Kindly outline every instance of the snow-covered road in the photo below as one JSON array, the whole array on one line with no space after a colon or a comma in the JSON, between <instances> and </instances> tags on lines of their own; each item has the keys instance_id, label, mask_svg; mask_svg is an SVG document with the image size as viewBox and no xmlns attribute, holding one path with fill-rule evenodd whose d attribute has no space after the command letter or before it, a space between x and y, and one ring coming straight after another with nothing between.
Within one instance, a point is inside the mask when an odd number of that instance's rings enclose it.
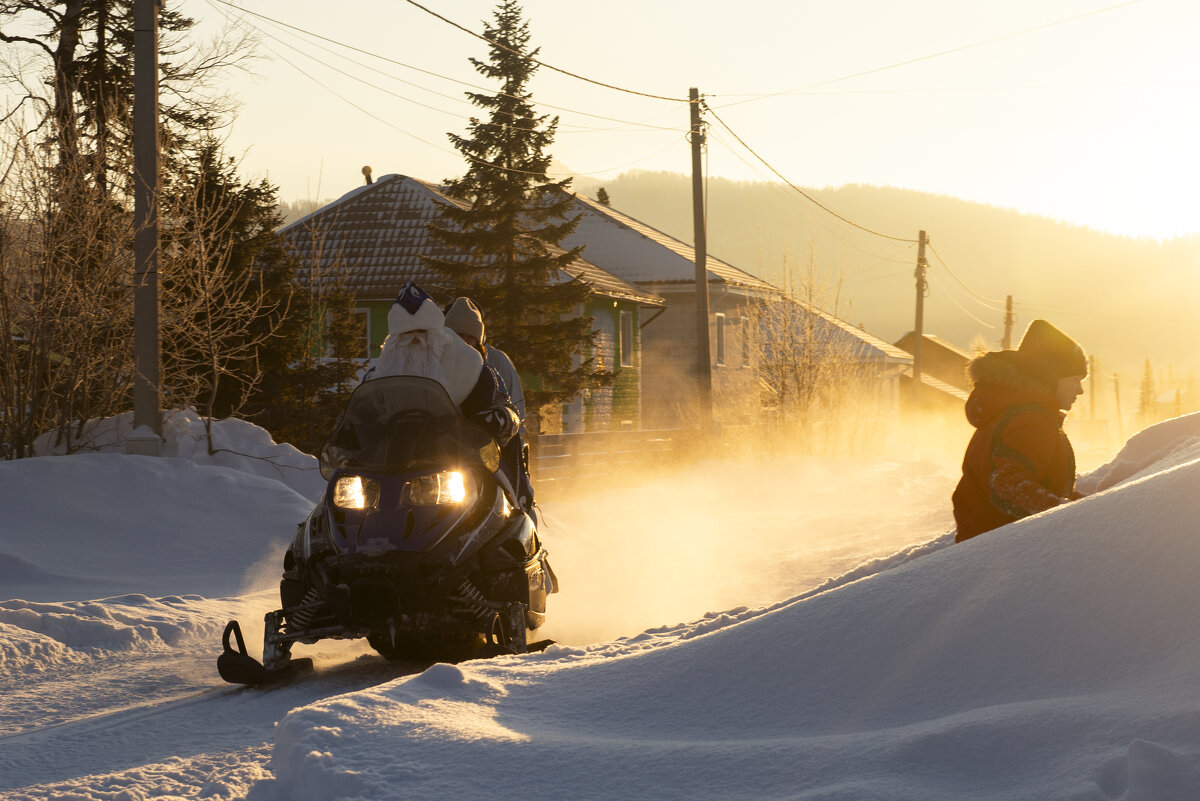
<instances>
[{"instance_id":1,"label":"snow-covered road","mask_svg":"<svg viewBox=\"0 0 1200 801\"><path fill-rule=\"evenodd\" d=\"M0 799L273 798L272 754L277 725L291 710L390 682L427 666L386 662L360 643L324 643L297 651L316 660L316 673L269 691L223 685L214 668L222 627L229 618L241 619L253 652L261 638L261 615L274 604L281 545L311 502L277 481L196 459L151 460L112 453L0 464L5 519L0 524L0 554L7 568L0 582L0 643ZM944 501L953 478L933 464L914 462L869 464L702 464L646 484L544 507L546 537L565 589L551 600L549 635L574 647L693 620L713 611L778 602L862 561L935 536L949 525ZM238 429L235 449L251 456L268 447L252 429ZM719 474L723 501L715 502L711 484ZM893 512L885 523L877 513L881 507Z\"/></svg>"}]
</instances>

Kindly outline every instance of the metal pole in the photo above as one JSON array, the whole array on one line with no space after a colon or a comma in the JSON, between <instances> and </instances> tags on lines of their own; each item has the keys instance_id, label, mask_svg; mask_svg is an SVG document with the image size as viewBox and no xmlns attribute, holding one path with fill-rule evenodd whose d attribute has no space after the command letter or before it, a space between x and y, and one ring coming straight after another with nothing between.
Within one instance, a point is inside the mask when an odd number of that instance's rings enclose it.
<instances>
[{"instance_id":1,"label":"metal pole","mask_svg":"<svg viewBox=\"0 0 1200 801\"><path fill-rule=\"evenodd\" d=\"M706 234L702 177L702 148L704 137L700 112L700 102L697 88L691 88L689 92L691 125L690 131L692 167L695 275L697 332L697 368L699 414L702 427L706 430L711 429L713 421L712 390L712 370L709 325L709 299L707 269Z\"/></svg>"},{"instance_id":2,"label":"metal pole","mask_svg":"<svg viewBox=\"0 0 1200 801\"><path fill-rule=\"evenodd\" d=\"M925 230L919 230L917 263L915 272L916 284L915 335L913 350L913 378L914 388L913 392L914 408L920 408L921 400L923 328L924 300L928 287L926 276L928 265L925 254L927 236Z\"/></svg>"},{"instance_id":3,"label":"metal pole","mask_svg":"<svg viewBox=\"0 0 1200 801\"><path fill-rule=\"evenodd\" d=\"M1006 295L1006 309L1004 321L1004 332L1001 344L1002 349L1007 350L1011 348L1013 326L1015 321L1015 317L1013 307L1013 295Z\"/></svg>"},{"instance_id":4,"label":"metal pole","mask_svg":"<svg viewBox=\"0 0 1200 801\"><path fill-rule=\"evenodd\" d=\"M160 357L158 279L159 242L158 229L158 183L159 179L157 21L160 0L135 0L135 61L134 129L135 203L134 341L135 357L134 398L134 429L127 441L127 452L157 456L162 450L160 399Z\"/></svg>"}]
</instances>

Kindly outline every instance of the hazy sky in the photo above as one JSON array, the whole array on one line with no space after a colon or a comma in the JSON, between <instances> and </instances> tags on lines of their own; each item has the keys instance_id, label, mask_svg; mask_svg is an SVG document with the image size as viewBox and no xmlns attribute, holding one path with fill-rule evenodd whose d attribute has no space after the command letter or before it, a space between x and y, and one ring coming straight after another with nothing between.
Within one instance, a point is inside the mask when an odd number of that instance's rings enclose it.
<instances>
[{"instance_id":1,"label":"hazy sky","mask_svg":"<svg viewBox=\"0 0 1200 801\"><path fill-rule=\"evenodd\" d=\"M862 183L910 188L1000 205L1126 234L1163 237L1200 232L1200 48L1200 4L1190 0L916 0L901 4L879 0L606 0L526 0L524 7L542 62L631 91L682 99L695 86L730 129L791 182L807 188ZM235 0L255 12L357 49L346 48L246 14L241 18L259 29L267 59L256 66L257 77L232 75L229 88L244 104L229 138L249 177L269 176L284 200L334 198L362 183L361 167L438 181L464 172L464 163L445 138L448 131L463 132L474 108L463 99L466 83L493 88L469 66L468 57L486 58L487 44L402 0L360 0L336 5L326 0ZM607 178L632 169L690 171L687 105L592 85L542 67L530 84L535 99L561 122L552 154L573 172ZM707 161L711 175L743 179L775 177L712 116ZM424 0L421 4L477 32L492 14L492 0ZM232 10L216 0L186 0L183 10L211 26Z\"/></svg>"}]
</instances>

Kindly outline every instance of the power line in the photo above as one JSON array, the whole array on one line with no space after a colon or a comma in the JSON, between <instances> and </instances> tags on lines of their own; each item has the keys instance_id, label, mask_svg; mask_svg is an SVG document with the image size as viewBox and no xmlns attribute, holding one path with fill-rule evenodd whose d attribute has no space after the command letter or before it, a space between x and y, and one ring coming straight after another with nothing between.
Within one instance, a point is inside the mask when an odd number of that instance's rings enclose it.
<instances>
[{"instance_id":1,"label":"power line","mask_svg":"<svg viewBox=\"0 0 1200 801\"><path fill-rule=\"evenodd\" d=\"M965 314L980 324L992 329L997 327L983 320L971 312L956 299L953 294L947 291L943 294L946 297ZM935 273L932 278L940 284L942 283Z\"/></svg>"},{"instance_id":2,"label":"power line","mask_svg":"<svg viewBox=\"0 0 1200 801\"><path fill-rule=\"evenodd\" d=\"M962 279L957 276L932 245L931 243L927 243L930 250L938 261L952 278L970 294L982 302L981 305L994 304L1004 304L1003 300L989 298L977 292L967 285ZM1001 309L988 306L992 311L1001 311Z\"/></svg>"},{"instance_id":3,"label":"power line","mask_svg":"<svg viewBox=\"0 0 1200 801\"><path fill-rule=\"evenodd\" d=\"M750 162L736 149L715 132L711 131L706 134L706 142L715 141L752 171L763 179L763 183L790 201L801 205L811 215L809 219L813 225L821 227L849 247L872 258L880 260L875 264L886 262L901 264L910 264L910 259L901 260L890 254L882 254L864 244L868 239L851 231L849 236L843 229L839 230L827 222L825 218L819 216L800 198L762 170L758 164ZM846 280L857 277L857 273Z\"/></svg>"},{"instance_id":4,"label":"power line","mask_svg":"<svg viewBox=\"0 0 1200 801\"><path fill-rule=\"evenodd\" d=\"M1019 31L907 60L808 85L788 91L754 95L732 103L725 104L722 108L774 97L803 93L812 89L933 59L996 43L1001 41L1080 20L1092 16L1109 12L1142 2L1142 0L1129 0L1117 4Z\"/></svg>"},{"instance_id":5,"label":"power line","mask_svg":"<svg viewBox=\"0 0 1200 801\"><path fill-rule=\"evenodd\" d=\"M735 132L723 120L708 104L701 101L705 107L723 128L764 165L796 192L829 214L856 228L879 237L894 241L909 243L914 243L918 240L888 235L859 224L841 215L829 208L794 184L751 147Z\"/></svg>"},{"instance_id":6,"label":"power line","mask_svg":"<svg viewBox=\"0 0 1200 801\"><path fill-rule=\"evenodd\" d=\"M411 5L444 22L460 30L493 46L538 65L567 76L599 86L629 94L653 99L684 103L691 102L686 98L670 97L637 91L628 89L589 78L548 64L537 59L528 54L517 51L504 44L477 33L451 20L412 0L405 0Z\"/></svg>"},{"instance_id":7,"label":"power line","mask_svg":"<svg viewBox=\"0 0 1200 801\"><path fill-rule=\"evenodd\" d=\"M911 264L911 258L900 259L894 254L882 253L871 245L886 246L886 243L868 237L853 230L848 231L810 205L806 199L796 194L762 169L761 165L744 157L742 152L715 132L710 132L707 138L723 147L755 174L761 177L763 183L790 203L796 204L806 212L806 218L814 227L825 230L845 247L849 247L876 260L876 265L887 262L894 264ZM846 278L848 282L859 276L860 272ZM905 248L910 252L914 243L908 243Z\"/></svg>"},{"instance_id":8,"label":"power line","mask_svg":"<svg viewBox=\"0 0 1200 801\"><path fill-rule=\"evenodd\" d=\"M248 15L256 17L279 27L293 31L384 62L466 87L481 92L492 93L491 89L406 63L317 33L237 5L226 0L208 0L209 4L218 3ZM617 123L628 126L656 130L678 130L678 128L652 125L648 123L626 120L600 115L529 99L535 105L554 110ZM387 76L436 95L461 102L467 102L392 76ZM335 53L327 48L321 48L366 69L383 74L379 70ZM247 22L253 29L283 44L287 44L259 27ZM500 91L494 95L524 100ZM374 85L353 76L348 76L370 85ZM310 56L319 63L324 63Z\"/></svg>"},{"instance_id":9,"label":"power line","mask_svg":"<svg viewBox=\"0 0 1200 801\"><path fill-rule=\"evenodd\" d=\"M429 141L397 125L354 102L341 93L320 80L269 46L264 45L271 54L323 89L354 108L388 127L442 152L461 156L468 162L514 174L538 176L542 174L509 167L505 167L469 157ZM411 99L347 72L311 55L251 24L253 28L274 41L306 57L327 68L386 94L427 109L452 116L459 116L452 112L437 108ZM544 173L548 177L595 176L602 173L629 167L648 160L676 146L678 142L674 140L667 146L648 155L622 165L597 170L568 173ZM217 3L237 8L224 0L209 0L210 4ZM662 128L658 130L678 132L676 128ZM351 61L367 69L373 68ZM387 60L384 56L376 57ZM288 27L286 23L278 23Z\"/></svg>"}]
</instances>

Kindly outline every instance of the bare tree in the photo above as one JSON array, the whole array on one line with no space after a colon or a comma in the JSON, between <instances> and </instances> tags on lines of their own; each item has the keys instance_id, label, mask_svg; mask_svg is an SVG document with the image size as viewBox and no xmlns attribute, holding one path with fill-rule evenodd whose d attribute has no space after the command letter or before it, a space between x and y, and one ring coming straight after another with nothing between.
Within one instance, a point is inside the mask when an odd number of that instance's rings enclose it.
<instances>
[{"instance_id":1,"label":"bare tree","mask_svg":"<svg viewBox=\"0 0 1200 801\"><path fill-rule=\"evenodd\" d=\"M236 177L236 162L222 155L220 143L210 138L194 152L182 176L174 180L162 214L164 229L161 268L163 279L161 326L164 359L162 402L168 408L195 406L204 418L211 450L211 422L214 417L235 415L245 406L263 376L258 356L276 336L287 313L292 288L290 280L279 287L272 265L259 260L262 247L245 252L244 243L270 236L277 219L273 188L243 184Z\"/></svg>"},{"instance_id":2,"label":"bare tree","mask_svg":"<svg viewBox=\"0 0 1200 801\"><path fill-rule=\"evenodd\" d=\"M45 179L47 175L59 176L78 192L83 184L64 174L71 166L51 163L51 154L11 128L0 144L4 160L4 179L0 186L0 383L0 442L6 459L31 455L34 437L48 430L57 431L60 441L73 442L88 418L115 413L126 400L131 380L129 279L131 272L131 254L122 243L129 239L128 216L113 215L90 195L72 197Z\"/></svg>"},{"instance_id":3,"label":"bare tree","mask_svg":"<svg viewBox=\"0 0 1200 801\"><path fill-rule=\"evenodd\" d=\"M799 447L809 452L841 453L861 447L871 438L878 421L881 364L871 358L859 331L836 316L839 293L822 291L814 259L796 279L785 258L785 284L780 295L761 299L750 305L750 355L762 390L762 404L790 447Z\"/></svg>"}]
</instances>

